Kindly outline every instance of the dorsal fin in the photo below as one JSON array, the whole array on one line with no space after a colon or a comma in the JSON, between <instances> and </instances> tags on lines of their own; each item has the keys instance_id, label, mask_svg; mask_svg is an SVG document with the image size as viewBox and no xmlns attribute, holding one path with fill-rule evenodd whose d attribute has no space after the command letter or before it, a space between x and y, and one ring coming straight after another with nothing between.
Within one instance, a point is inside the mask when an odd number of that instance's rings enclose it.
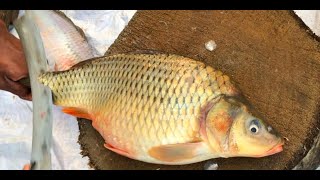
<instances>
[{"instance_id":1,"label":"dorsal fin","mask_svg":"<svg viewBox=\"0 0 320 180\"><path fill-rule=\"evenodd\" d=\"M123 52L113 53L112 53L108 51L103 55L108 56L110 56L118 54L125 54L132 55L147 54L165 54L169 55L170 53L160 50L152 49L140 49L136 50L131 50Z\"/></svg>"}]
</instances>

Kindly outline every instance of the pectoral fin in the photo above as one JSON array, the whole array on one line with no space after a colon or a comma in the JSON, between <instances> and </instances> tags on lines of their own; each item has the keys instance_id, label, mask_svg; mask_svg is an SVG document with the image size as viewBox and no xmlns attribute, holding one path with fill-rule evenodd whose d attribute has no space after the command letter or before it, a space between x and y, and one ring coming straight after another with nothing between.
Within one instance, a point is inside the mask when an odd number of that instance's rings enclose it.
<instances>
[{"instance_id":1,"label":"pectoral fin","mask_svg":"<svg viewBox=\"0 0 320 180\"><path fill-rule=\"evenodd\" d=\"M192 143L174 144L168 145L164 145L151 148L148 152L150 156L161 161L168 162L177 162L193 158L193 157L197 156L199 147L202 147L203 142L196 142Z\"/></svg>"},{"instance_id":2,"label":"pectoral fin","mask_svg":"<svg viewBox=\"0 0 320 180\"><path fill-rule=\"evenodd\" d=\"M61 110L65 113L68 114L81 118L90 119L91 121L91 117L86 110L80 108L70 107L65 107Z\"/></svg>"}]
</instances>

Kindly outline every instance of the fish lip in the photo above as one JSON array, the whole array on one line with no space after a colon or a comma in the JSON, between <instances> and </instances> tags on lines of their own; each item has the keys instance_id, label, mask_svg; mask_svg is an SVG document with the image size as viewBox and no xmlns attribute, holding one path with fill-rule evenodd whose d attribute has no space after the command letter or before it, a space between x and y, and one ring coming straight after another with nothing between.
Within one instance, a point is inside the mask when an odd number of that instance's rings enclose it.
<instances>
[{"instance_id":1,"label":"fish lip","mask_svg":"<svg viewBox=\"0 0 320 180\"><path fill-rule=\"evenodd\" d=\"M280 152L283 151L284 140L282 138L279 143L278 143L267 151L267 152L261 155L257 156L258 157L263 157L272 155Z\"/></svg>"},{"instance_id":2,"label":"fish lip","mask_svg":"<svg viewBox=\"0 0 320 180\"><path fill-rule=\"evenodd\" d=\"M282 143L280 144L279 144L275 146L268 151L267 152L268 155L276 154L277 153L283 151L283 145L285 144Z\"/></svg>"}]
</instances>

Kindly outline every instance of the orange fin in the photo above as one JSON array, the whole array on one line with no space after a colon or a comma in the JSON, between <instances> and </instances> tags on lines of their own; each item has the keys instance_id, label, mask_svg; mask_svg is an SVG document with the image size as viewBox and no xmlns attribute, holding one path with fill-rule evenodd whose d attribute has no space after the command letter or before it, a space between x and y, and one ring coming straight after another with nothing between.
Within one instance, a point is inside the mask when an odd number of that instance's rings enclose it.
<instances>
[{"instance_id":1,"label":"orange fin","mask_svg":"<svg viewBox=\"0 0 320 180\"><path fill-rule=\"evenodd\" d=\"M107 143L106 144L105 142L104 147L114 152L127 157L132 158L132 155L128 152L117 148Z\"/></svg>"},{"instance_id":2,"label":"orange fin","mask_svg":"<svg viewBox=\"0 0 320 180\"><path fill-rule=\"evenodd\" d=\"M148 153L149 153L150 156L161 161L168 162L177 162L182 161L188 159L190 159L198 155L197 149L202 146L203 142L195 142L193 143L173 144L168 145L164 145L151 148Z\"/></svg>"},{"instance_id":3,"label":"orange fin","mask_svg":"<svg viewBox=\"0 0 320 180\"><path fill-rule=\"evenodd\" d=\"M80 109L82 108L68 107L64 107L62 110L64 113L72 115L80 118L91 119L91 117L86 110Z\"/></svg>"}]
</instances>

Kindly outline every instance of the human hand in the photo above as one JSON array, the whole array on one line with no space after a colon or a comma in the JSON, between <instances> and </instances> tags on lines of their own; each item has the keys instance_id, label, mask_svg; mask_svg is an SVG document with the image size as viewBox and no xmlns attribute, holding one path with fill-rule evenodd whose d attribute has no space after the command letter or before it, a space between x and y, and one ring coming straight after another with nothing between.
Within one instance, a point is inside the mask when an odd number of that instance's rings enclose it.
<instances>
[{"instance_id":1,"label":"human hand","mask_svg":"<svg viewBox=\"0 0 320 180\"><path fill-rule=\"evenodd\" d=\"M28 70L26 62L24 53L19 39L18 39L9 33L3 21L0 20L0 89L5 90L17 95L22 99L31 100L31 89L28 87L18 82L22 78L28 77Z\"/></svg>"}]
</instances>

